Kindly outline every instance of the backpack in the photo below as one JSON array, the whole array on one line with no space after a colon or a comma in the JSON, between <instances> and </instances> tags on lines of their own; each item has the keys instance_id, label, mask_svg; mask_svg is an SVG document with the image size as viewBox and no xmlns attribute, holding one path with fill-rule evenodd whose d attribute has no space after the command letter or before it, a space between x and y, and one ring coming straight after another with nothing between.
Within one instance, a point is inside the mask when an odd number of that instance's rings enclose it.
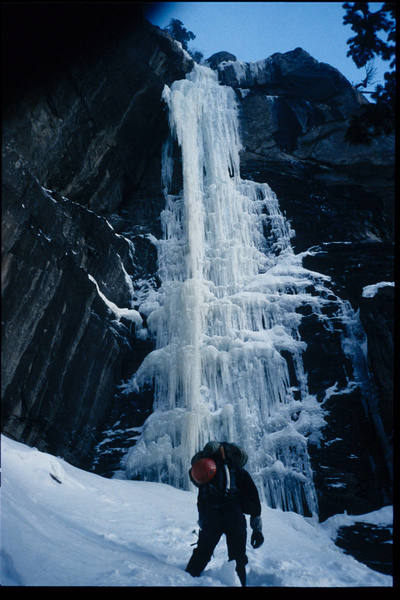
<instances>
[{"instance_id":1,"label":"backpack","mask_svg":"<svg viewBox=\"0 0 400 600\"><path fill-rule=\"evenodd\" d=\"M199 497L200 501L211 501L212 505L222 507L226 501L236 498L240 503L243 513L251 515L256 514L259 509L259 499L257 490L251 478L243 468L248 460L247 453L238 445L234 443L211 441L205 445L203 449L195 454L191 460L192 464L201 458L215 458L216 454L221 459L220 451L220 447L223 446L226 457L230 463L230 491L227 496L219 490L218 479L212 479L211 482L199 488Z\"/></svg>"},{"instance_id":2,"label":"backpack","mask_svg":"<svg viewBox=\"0 0 400 600\"><path fill-rule=\"evenodd\" d=\"M223 447L226 457L231 464L238 469L242 468L247 463L248 457L246 452L241 447L234 443L211 441L205 445L203 449L194 455L191 460L191 464L192 464L201 458L213 458L219 451L221 446Z\"/></svg>"},{"instance_id":3,"label":"backpack","mask_svg":"<svg viewBox=\"0 0 400 600\"><path fill-rule=\"evenodd\" d=\"M240 470L246 463L248 459L246 452L235 443L211 441L205 445L203 449L194 455L191 461L192 465L199 460L205 458L209 458L217 460L220 465L224 453L226 460L224 468L217 470L217 474L207 485L203 486L200 493L203 498L207 497L214 498L213 505L220 505L222 501L231 500L238 497L240 493L236 480L236 471ZM223 449L223 454L221 451L221 446Z\"/></svg>"}]
</instances>

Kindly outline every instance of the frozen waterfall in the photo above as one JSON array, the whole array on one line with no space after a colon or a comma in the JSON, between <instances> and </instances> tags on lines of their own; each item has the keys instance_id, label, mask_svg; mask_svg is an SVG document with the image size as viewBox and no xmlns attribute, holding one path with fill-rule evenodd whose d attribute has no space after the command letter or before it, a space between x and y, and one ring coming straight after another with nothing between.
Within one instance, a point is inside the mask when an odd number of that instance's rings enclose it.
<instances>
[{"instance_id":1,"label":"frozen waterfall","mask_svg":"<svg viewBox=\"0 0 400 600\"><path fill-rule=\"evenodd\" d=\"M248 467L263 497L270 506L305 513L317 514L317 504L308 452L308 439L317 438L324 421L320 403L309 393L302 360L305 345L297 331L302 316L295 309L306 303L318 314L325 300L309 290L323 289L328 277L302 268L302 255L295 255L291 245L292 230L280 210L276 196L266 183L258 183L240 179L239 161L240 143L235 95L231 88L219 85L216 72L196 64L191 73L164 90L163 97L169 109L171 135L164 148L162 175L166 204L162 213L163 239L157 241L160 285L153 302L148 304L147 327L156 345L130 381L124 386L126 392L153 385L154 391L153 411L146 421L137 442L123 459L128 476L164 482L188 489L190 485L188 474L191 456L211 439L232 441L244 446L249 456ZM179 168L182 176L182 191L172 194L173 175ZM175 157L174 147L180 149L181 161Z\"/></svg>"}]
</instances>

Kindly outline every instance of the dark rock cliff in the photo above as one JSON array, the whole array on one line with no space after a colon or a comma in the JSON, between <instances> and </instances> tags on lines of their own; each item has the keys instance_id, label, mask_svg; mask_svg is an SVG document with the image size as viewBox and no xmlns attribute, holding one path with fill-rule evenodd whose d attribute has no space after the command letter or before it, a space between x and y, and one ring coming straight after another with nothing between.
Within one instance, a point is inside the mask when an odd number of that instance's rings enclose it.
<instances>
[{"instance_id":1,"label":"dark rock cliff","mask_svg":"<svg viewBox=\"0 0 400 600\"><path fill-rule=\"evenodd\" d=\"M311 450L323 518L340 509L362 513L390 500L392 480L393 394L393 327L394 287L380 287L372 298L363 297L363 287L380 282L394 282L394 136L376 138L371 145L353 145L346 141L345 134L351 118L367 101L334 67L317 61L301 48L283 54L277 53L258 63L244 63L222 52L208 59L219 74L220 82L235 88L239 105L243 150L241 157L241 173L244 178L268 182L279 198L281 208L289 219L296 234L292 241L296 252L312 251L303 261L304 266L332 277L332 292L360 312L361 336L365 335L369 370L363 391L346 391L350 367L343 359L339 332L328 335L311 315L303 315L301 333L307 344L304 360L309 376L310 391L322 401L321 390L337 385L325 404L327 411L323 444Z\"/></svg>"},{"instance_id":2,"label":"dark rock cliff","mask_svg":"<svg viewBox=\"0 0 400 600\"><path fill-rule=\"evenodd\" d=\"M136 339L134 322L111 311L109 302L120 308L133 308L136 299L132 281L151 276L155 269L155 251L145 234L159 234L159 215L163 205L160 184L161 146L169 126L161 102L162 87L183 76L193 65L170 37L141 19L139 12L129 7L110 20L110 10L94 18L79 11L80 26L71 25L78 16L72 7L40 10L37 6L31 16L45 40L36 35L29 46L20 28L29 14L29 7L6 11L9 42L5 52L10 61L3 112L2 272L3 292L2 315L2 398L3 432L39 448L65 457L75 464L88 467L93 460L93 448L104 420L109 416L118 385L126 374L125 370L146 354L147 342ZM37 55L23 55L20 61L13 51L18 44ZM43 57L52 50L60 53L60 62ZM28 74L26 60L37 70ZM25 87L15 75L27 78ZM57 31L65 37L57 44ZM78 47L68 55L72 42Z\"/></svg>"},{"instance_id":3,"label":"dark rock cliff","mask_svg":"<svg viewBox=\"0 0 400 600\"><path fill-rule=\"evenodd\" d=\"M77 465L104 473L116 466L118 450L135 438L135 429L151 411L151 394L143 396L138 404L129 405L118 396L118 384L133 372L151 348L134 311L152 286L156 286L156 255L151 236L160 236L159 216L164 204L160 185L161 149L169 127L161 96L163 86L185 76L193 62L167 34L118 5L121 12L109 21L109 13L86 16L76 27L72 8L64 8L62 36L50 16L33 41L36 53L17 55L24 34L14 14L8 15L8 56L15 59L8 72L6 102L3 109L3 244L2 365L3 431L17 439L63 457ZM243 146L241 162L242 177L269 183L297 234L293 241L297 253L313 248L303 264L332 278L332 292L356 308L366 337L370 372L367 394L346 390L347 366L341 358L340 331L330 337L308 314L303 316L302 334L307 342L305 357L311 391L322 401L321 390L333 389L325 403L327 424L322 445L312 450L322 518L344 510L361 514L391 501L391 457L393 378L393 287L382 287L373 298L361 295L365 285L393 281L394 174L392 138L379 138L370 146L351 146L343 139L350 118L365 101L336 69L318 62L300 49L249 65L222 51L208 61L219 73L221 82L237 90Z\"/></svg>"}]
</instances>

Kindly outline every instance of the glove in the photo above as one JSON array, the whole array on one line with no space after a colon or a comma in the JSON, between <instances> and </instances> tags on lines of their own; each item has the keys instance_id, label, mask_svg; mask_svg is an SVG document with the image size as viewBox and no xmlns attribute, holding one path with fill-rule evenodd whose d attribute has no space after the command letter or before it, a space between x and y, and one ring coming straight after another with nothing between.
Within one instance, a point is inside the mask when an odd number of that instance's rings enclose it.
<instances>
[{"instance_id":1,"label":"glove","mask_svg":"<svg viewBox=\"0 0 400 600\"><path fill-rule=\"evenodd\" d=\"M264 537L261 531L253 531L251 537L251 544L254 549L258 548L262 545L264 541Z\"/></svg>"},{"instance_id":2,"label":"glove","mask_svg":"<svg viewBox=\"0 0 400 600\"><path fill-rule=\"evenodd\" d=\"M257 548L261 546L264 541L264 537L262 533L262 521L260 516L250 516L250 525L253 530L251 537L251 544L253 548Z\"/></svg>"}]
</instances>

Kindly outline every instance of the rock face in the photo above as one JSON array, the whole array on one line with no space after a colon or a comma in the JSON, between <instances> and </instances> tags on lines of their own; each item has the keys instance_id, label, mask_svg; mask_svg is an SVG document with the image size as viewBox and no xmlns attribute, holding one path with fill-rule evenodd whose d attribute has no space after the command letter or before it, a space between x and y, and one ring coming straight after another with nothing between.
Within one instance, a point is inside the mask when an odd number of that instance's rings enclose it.
<instances>
[{"instance_id":1,"label":"rock face","mask_svg":"<svg viewBox=\"0 0 400 600\"><path fill-rule=\"evenodd\" d=\"M122 447L132 443L139 427L152 409L151 391L129 407L118 394L118 386L139 365L152 346L145 335L146 315L135 310L157 285L155 248L151 239L160 235L160 213L164 206L160 180L162 146L168 133L168 119L161 98L163 86L185 76L193 64L188 55L166 34L135 15L134 27L120 4L116 16L108 23L109 14L84 17L70 42L70 29L76 15L67 11L58 22L67 22L61 38L55 27L38 29L43 52L35 56L22 52L17 68L10 69L7 101L3 113L3 342L3 431L16 439L63 457L74 464L106 475L116 468ZM363 513L391 502L391 465L393 354L393 286L380 287L374 296L362 296L365 286L393 280L393 139L381 137L370 146L351 146L343 139L350 118L365 100L336 69L316 61L300 48L253 64L242 63L229 53L221 52L206 61L218 71L221 82L236 89L243 145L241 177L269 183L297 234L293 241L297 253L313 249L304 259L305 266L332 277L332 291L358 311L361 336L365 336L370 370L367 393L346 389L347 368L340 345L340 330L330 337L310 315L303 315L302 334L308 346L304 358L309 374L309 388L325 404L327 424L322 445L311 449L322 518L344 511ZM20 14L8 16L9 39L14 39L16 53L26 32L19 32ZM329 398L320 396L329 387ZM26 55L29 65L22 70ZM42 14L36 14L38 28Z\"/></svg>"},{"instance_id":2,"label":"rock face","mask_svg":"<svg viewBox=\"0 0 400 600\"><path fill-rule=\"evenodd\" d=\"M394 281L394 140L390 136L376 139L370 146L349 144L344 137L350 119L366 101L335 68L314 59L300 47L284 54L277 53L258 63L245 63L232 59L217 60L215 66L221 82L235 88L240 109L243 147L241 162L242 177L258 181L267 181L279 198L281 208L290 220L296 235L292 241L296 252L313 251L304 258L303 265L332 278L332 291L358 311L361 336L365 336L369 366L368 385L362 393L345 391L350 366L344 364L339 332L329 336L311 316L303 315L301 333L308 346L303 359L308 370L310 391L320 396L322 389L336 385L335 391L325 403L327 424L322 445L311 450L319 495L321 518L347 509L359 514L391 501L393 414L393 323L394 287L381 287L375 296L366 299L362 294L364 288L372 284Z\"/></svg>"},{"instance_id":3,"label":"rock face","mask_svg":"<svg viewBox=\"0 0 400 600\"><path fill-rule=\"evenodd\" d=\"M131 282L151 278L155 270L155 250L146 235L159 233L159 215L163 207L160 179L161 147L169 125L161 103L163 85L185 75L193 64L170 37L126 9L121 18L112 20L119 36L110 41L107 26L94 34L89 14L81 35L97 43L54 70L52 62L33 78L29 87L21 91L13 78L9 79L9 101L5 107L3 127L3 267L3 324L2 359L3 431L21 441L66 458L76 465L89 467L93 460L93 448L105 419L109 418L117 388L126 375L125 370L148 351L148 342L136 338L135 332L141 325L128 314L122 316L112 308L133 309L137 292ZM65 15L55 12L55 18L72 20L71 8ZM132 31L126 31L125 22L129 16L133 21ZM17 42L23 43L17 26L13 32ZM12 26L15 15L11 9L7 25ZM35 23L40 27L38 14Z\"/></svg>"},{"instance_id":4,"label":"rock face","mask_svg":"<svg viewBox=\"0 0 400 600\"><path fill-rule=\"evenodd\" d=\"M220 63L228 61L231 62L231 61L236 62L237 58L232 54L228 52L223 51L215 54L206 61L206 65L213 69L216 69Z\"/></svg>"}]
</instances>

